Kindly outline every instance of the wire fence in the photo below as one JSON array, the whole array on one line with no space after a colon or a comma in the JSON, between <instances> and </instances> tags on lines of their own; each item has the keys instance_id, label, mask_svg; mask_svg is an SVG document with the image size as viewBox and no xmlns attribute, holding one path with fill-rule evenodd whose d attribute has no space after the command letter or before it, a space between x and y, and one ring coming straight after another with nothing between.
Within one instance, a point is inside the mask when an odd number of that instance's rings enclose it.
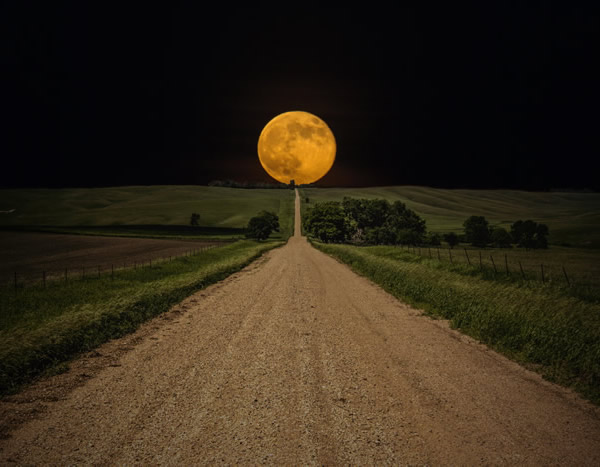
<instances>
[{"instance_id":1,"label":"wire fence","mask_svg":"<svg viewBox=\"0 0 600 467\"><path fill-rule=\"evenodd\" d=\"M399 247L415 255L453 264L467 265L492 274L497 277L506 276L515 276L529 280L538 280L544 283L561 282L570 287L574 281L564 264L545 264L541 261L536 263L536 257L530 257L525 260L521 256L511 255L507 252L502 253L477 249L432 247L417 247L404 245Z\"/></svg>"},{"instance_id":2,"label":"wire fence","mask_svg":"<svg viewBox=\"0 0 600 467\"><path fill-rule=\"evenodd\" d=\"M120 262L102 263L92 267L88 266L66 266L62 268L53 268L32 270L14 271L10 277L6 277L2 282L5 288L12 288L16 291L31 286L40 286L45 288L52 283L62 282L66 283L78 280L98 278L110 276L113 280L116 272L127 270L134 270L155 267L178 258L196 256L220 245L214 244L191 249L177 255L149 256L124 257Z\"/></svg>"}]
</instances>

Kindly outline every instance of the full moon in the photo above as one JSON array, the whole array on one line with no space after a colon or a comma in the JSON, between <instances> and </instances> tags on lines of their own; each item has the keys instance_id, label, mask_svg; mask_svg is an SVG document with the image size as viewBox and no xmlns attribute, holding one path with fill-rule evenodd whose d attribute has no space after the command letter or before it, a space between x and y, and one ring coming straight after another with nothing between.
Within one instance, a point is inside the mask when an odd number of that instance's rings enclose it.
<instances>
[{"instance_id":1,"label":"full moon","mask_svg":"<svg viewBox=\"0 0 600 467\"><path fill-rule=\"evenodd\" d=\"M325 122L318 117L310 113L302 111L291 111L280 114L267 123L260 135L258 142L258 154L261 164L269 175L280 182L289 184L292 179L297 184L307 184L315 182L324 176L330 169L334 163L336 152L336 142L332 132Z\"/></svg>"}]
</instances>

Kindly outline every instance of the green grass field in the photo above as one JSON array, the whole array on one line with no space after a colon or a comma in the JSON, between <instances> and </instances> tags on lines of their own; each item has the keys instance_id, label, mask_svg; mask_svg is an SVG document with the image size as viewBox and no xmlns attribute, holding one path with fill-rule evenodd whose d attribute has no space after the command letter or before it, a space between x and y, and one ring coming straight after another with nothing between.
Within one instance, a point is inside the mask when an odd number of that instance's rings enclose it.
<instances>
[{"instance_id":1,"label":"green grass field","mask_svg":"<svg viewBox=\"0 0 600 467\"><path fill-rule=\"evenodd\" d=\"M412 186L393 186L389 187L357 188L302 188L301 192L303 201L308 197L310 203L335 200L340 201L346 196L358 198L382 198L391 201L400 200L426 220L429 231L442 233L451 231L462 232L462 224L466 218L472 215L484 215L492 224L509 228L511 223L519 219L528 219L547 224L550 230L549 240L551 244L569 244L576 247L593 248L600 248L600 193L587 193L529 192L509 190L474 190L440 189Z\"/></svg>"},{"instance_id":2,"label":"green grass field","mask_svg":"<svg viewBox=\"0 0 600 467\"><path fill-rule=\"evenodd\" d=\"M132 186L124 187L73 189L10 189L0 190L0 211L15 211L0 213L0 228L21 228L59 232L99 235L143 236L173 238L198 238L224 239L241 237L249 219L262 210L274 211L280 218L281 232L273 234L272 238L287 239L292 232L294 194L292 190L274 189L245 189L197 186ZM200 214L200 229L190 229L189 220L193 211Z\"/></svg>"},{"instance_id":3,"label":"green grass field","mask_svg":"<svg viewBox=\"0 0 600 467\"><path fill-rule=\"evenodd\" d=\"M45 288L39 285L16 290L5 288L0 289L0 386L0 394L14 391L48 369L54 368L80 352L89 350L110 339L132 331L142 322L165 311L196 291L222 279L245 266L266 251L284 243L279 241L259 242L243 240L205 251L193 256L178 258L170 262L155 263L151 268L125 269L116 272L113 279L110 274L71 281L53 281Z\"/></svg>"},{"instance_id":4,"label":"green grass field","mask_svg":"<svg viewBox=\"0 0 600 467\"><path fill-rule=\"evenodd\" d=\"M367 277L395 296L426 311L430 314L448 319L454 327L520 362L528 365L552 380L574 388L594 402L600 405L600 303L596 297L587 298L563 285L521 279L517 276L497 278L487 270L480 272L477 267L448 263L413 254L396 247L363 247L314 243L316 247L351 266L355 271Z\"/></svg>"}]
</instances>

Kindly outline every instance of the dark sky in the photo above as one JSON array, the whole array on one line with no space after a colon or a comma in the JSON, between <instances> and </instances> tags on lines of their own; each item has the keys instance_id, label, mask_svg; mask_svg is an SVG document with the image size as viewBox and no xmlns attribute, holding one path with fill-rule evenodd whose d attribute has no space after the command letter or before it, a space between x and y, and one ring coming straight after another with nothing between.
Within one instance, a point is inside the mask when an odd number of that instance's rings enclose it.
<instances>
[{"instance_id":1,"label":"dark sky","mask_svg":"<svg viewBox=\"0 0 600 467\"><path fill-rule=\"evenodd\" d=\"M214 179L270 181L257 159L256 144L261 129L273 116L288 110L308 110L325 120L335 134L338 147L336 164L319 185L356 186L407 184L446 187L547 189L552 188L599 188L599 135L598 11L546 2L479 2L477 8L329 9L317 6L281 10L240 9L214 10L194 1L193 6L116 7L97 2L5 2L0 11L2 33L1 60L2 161L1 186L98 186L140 184L205 184Z\"/></svg>"}]
</instances>

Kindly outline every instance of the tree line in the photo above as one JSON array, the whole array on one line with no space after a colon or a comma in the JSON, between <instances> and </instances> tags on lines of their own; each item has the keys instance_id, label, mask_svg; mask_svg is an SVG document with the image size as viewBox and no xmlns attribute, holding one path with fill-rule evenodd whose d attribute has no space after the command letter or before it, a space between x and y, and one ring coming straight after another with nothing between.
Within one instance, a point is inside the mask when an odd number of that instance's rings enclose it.
<instances>
[{"instance_id":1,"label":"tree line","mask_svg":"<svg viewBox=\"0 0 600 467\"><path fill-rule=\"evenodd\" d=\"M510 232L501 227L491 227L488 221L482 216L471 216L463 222L463 234L452 232L443 235L427 232L426 221L400 201L390 202L383 199L357 199L345 197L342 202L332 201L316 203L304 216L304 228L307 233L320 241L338 243L349 242L359 244L382 245L440 245L443 238L451 248L462 242L481 247L491 245L497 247L509 247L513 244L526 248L547 248L548 227L544 224L539 224L531 220L518 220L512 224Z\"/></svg>"}]
</instances>

